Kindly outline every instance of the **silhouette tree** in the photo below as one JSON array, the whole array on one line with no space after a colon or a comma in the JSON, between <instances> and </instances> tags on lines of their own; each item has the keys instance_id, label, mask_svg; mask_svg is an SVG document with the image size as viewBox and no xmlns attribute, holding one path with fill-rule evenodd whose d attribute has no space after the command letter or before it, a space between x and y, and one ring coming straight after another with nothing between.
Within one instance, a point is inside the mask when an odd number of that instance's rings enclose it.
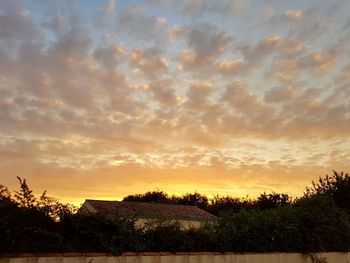
<instances>
[{"instance_id":1,"label":"silhouette tree","mask_svg":"<svg viewBox=\"0 0 350 263\"><path fill-rule=\"evenodd\" d=\"M208 198L204 195L198 194L200 193L194 192L196 193L188 193L180 197L172 197L174 198L176 203L178 204L185 205L191 205L199 207L204 209L207 208L207 207L209 203Z\"/></svg>"},{"instance_id":2,"label":"silhouette tree","mask_svg":"<svg viewBox=\"0 0 350 263\"><path fill-rule=\"evenodd\" d=\"M257 208L262 209L268 209L280 207L284 206L291 203L291 198L286 194L280 194L273 192L270 194L266 194L264 191L264 193L260 195L257 199L256 204Z\"/></svg>"},{"instance_id":3,"label":"silhouette tree","mask_svg":"<svg viewBox=\"0 0 350 263\"><path fill-rule=\"evenodd\" d=\"M1 184L0 185L0 200L11 200L11 194L6 186L5 186Z\"/></svg>"},{"instance_id":4,"label":"silhouette tree","mask_svg":"<svg viewBox=\"0 0 350 263\"><path fill-rule=\"evenodd\" d=\"M36 204L36 199L34 195L32 190L30 190L26 182L26 179L23 179L19 177L16 178L19 180L20 185L20 189L19 191L15 191L14 198L14 200L19 206L24 207L31 208L35 206Z\"/></svg>"},{"instance_id":5,"label":"silhouette tree","mask_svg":"<svg viewBox=\"0 0 350 263\"><path fill-rule=\"evenodd\" d=\"M347 209L350 213L350 177L349 173L333 171L333 174L331 176L327 175L324 177L320 177L317 183L313 181L311 187L306 187L305 197L317 195L328 196L334 199L336 206Z\"/></svg>"},{"instance_id":6,"label":"silhouette tree","mask_svg":"<svg viewBox=\"0 0 350 263\"><path fill-rule=\"evenodd\" d=\"M70 215L76 212L77 208L73 205L68 204L64 204L60 202L56 199L48 196L46 195L47 191L45 190L37 201L36 203L37 209L44 213L47 216L57 221L61 220L65 215Z\"/></svg>"},{"instance_id":7,"label":"silhouette tree","mask_svg":"<svg viewBox=\"0 0 350 263\"><path fill-rule=\"evenodd\" d=\"M222 213L232 212L235 213L239 212L242 208L249 209L253 208L254 203L253 202L253 201L247 198L240 198L234 197L227 195L228 196L223 196L215 195L210 201L210 203L206 210L218 216Z\"/></svg>"},{"instance_id":8,"label":"silhouette tree","mask_svg":"<svg viewBox=\"0 0 350 263\"><path fill-rule=\"evenodd\" d=\"M138 202L145 202L164 203L172 203L172 201L166 193L162 191L152 191L142 194L136 194L127 196L123 198L123 201Z\"/></svg>"}]
</instances>

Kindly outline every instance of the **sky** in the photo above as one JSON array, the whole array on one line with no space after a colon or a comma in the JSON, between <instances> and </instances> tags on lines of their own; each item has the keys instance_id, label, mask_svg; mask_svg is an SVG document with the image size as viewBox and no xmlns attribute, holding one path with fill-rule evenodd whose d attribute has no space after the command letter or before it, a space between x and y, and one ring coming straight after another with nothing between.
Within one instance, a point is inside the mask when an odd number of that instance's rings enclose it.
<instances>
[{"instance_id":1,"label":"sky","mask_svg":"<svg viewBox=\"0 0 350 263\"><path fill-rule=\"evenodd\" d=\"M19 186L16 176L26 178L30 187L37 193L47 190L49 195L69 203L80 204L85 199L119 199L129 194L160 190L177 195L195 191L210 196L217 194L253 198L264 192L286 193L292 196L300 196L310 182L333 171L350 171L350 14L350 0L296 0L292 1L272 0L147 0L141 1L113 0L104 1L84 0L0 0L0 183L14 190Z\"/></svg>"}]
</instances>

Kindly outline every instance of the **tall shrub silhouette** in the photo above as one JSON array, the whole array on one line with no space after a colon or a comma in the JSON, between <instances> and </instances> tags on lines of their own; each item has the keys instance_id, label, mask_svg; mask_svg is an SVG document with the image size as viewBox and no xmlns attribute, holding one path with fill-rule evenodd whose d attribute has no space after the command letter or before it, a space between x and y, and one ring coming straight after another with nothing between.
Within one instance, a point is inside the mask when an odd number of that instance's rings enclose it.
<instances>
[{"instance_id":1,"label":"tall shrub silhouette","mask_svg":"<svg viewBox=\"0 0 350 263\"><path fill-rule=\"evenodd\" d=\"M309 196L318 195L327 196L333 199L338 207L345 208L350 214L350 177L349 173L333 171L333 175L327 175L324 177L320 177L317 182L312 181L312 186L306 188L305 196Z\"/></svg>"}]
</instances>

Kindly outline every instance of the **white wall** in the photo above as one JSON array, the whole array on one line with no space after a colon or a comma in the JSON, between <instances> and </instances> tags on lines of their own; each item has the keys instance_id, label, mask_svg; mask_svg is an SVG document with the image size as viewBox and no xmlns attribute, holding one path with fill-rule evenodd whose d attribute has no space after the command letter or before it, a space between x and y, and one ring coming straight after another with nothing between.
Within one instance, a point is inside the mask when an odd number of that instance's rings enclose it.
<instances>
[{"instance_id":1,"label":"white wall","mask_svg":"<svg viewBox=\"0 0 350 263\"><path fill-rule=\"evenodd\" d=\"M106 256L102 254L70 254L63 256L54 255L37 257L28 255L21 257L4 257L0 258L0 263L313 263L310 257L301 254L293 253L278 253L256 254L223 254L225 255L210 253L178 253L174 255L167 253L143 253L137 255L132 253L128 253L132 255L114 256ZM317 255L326 259L328 263L350 263L350 253L322 253Z\"/></svg>"},{"instance_id":2,"label":"white wall","mask_svg":"<svg viewBox=\"0 0 350 263\"><path fill-rule=\"evenodd\" d=\"M183 229L195 228L199 228L202 224L203 223L199 221L187 220L164 220L163 224L171 223L175 223L175 222L179 223L180 227ZM135 226L138 227L143 227L146 225L151 224L151 225L153 224L158 225L156 224L162 221L149 219L137 219L135 223Z\"/></svg>"},{"instance_id":3,"label":"white wall","mask_svg":"<svg viewBox=\"0 0 350 263\"><path fill-rule=\"evenodd\" d=\"M197 228L201 226L203 222L194 220L164 220L164 223L169 222L167 223L171 223L178 222L179 223L182 229ZM149 219L138 218L135 222L136 227L144 227L145 225L160 222L160 220L158 219ZM79 212L86 213L86 212L91 213L95 213L98 211L88 202L90 201L85 201L79 210Z\"/></svg>"}]
</instances>

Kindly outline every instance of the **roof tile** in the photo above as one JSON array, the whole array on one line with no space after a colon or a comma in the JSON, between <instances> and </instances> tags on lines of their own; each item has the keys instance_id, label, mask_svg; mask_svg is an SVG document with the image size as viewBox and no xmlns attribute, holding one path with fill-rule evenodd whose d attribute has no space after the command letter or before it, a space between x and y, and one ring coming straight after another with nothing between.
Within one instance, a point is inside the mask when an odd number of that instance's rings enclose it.
<instances>
[{"instance_id":1,"label":"roof tile","mask_svg":"<svg viewBox=\"0 0 350 263\"><path fill-rule=\"evenodd\" d=\"M86 200L89 204L95 208L98 213L114 215L127 218L130 217L152 219L170 219L168 218L179 220L212 221L217 219L217 217L195 206L170 204L152 203L137 202L117 201L91 200Z\"/></svg>"}]
</instances>

